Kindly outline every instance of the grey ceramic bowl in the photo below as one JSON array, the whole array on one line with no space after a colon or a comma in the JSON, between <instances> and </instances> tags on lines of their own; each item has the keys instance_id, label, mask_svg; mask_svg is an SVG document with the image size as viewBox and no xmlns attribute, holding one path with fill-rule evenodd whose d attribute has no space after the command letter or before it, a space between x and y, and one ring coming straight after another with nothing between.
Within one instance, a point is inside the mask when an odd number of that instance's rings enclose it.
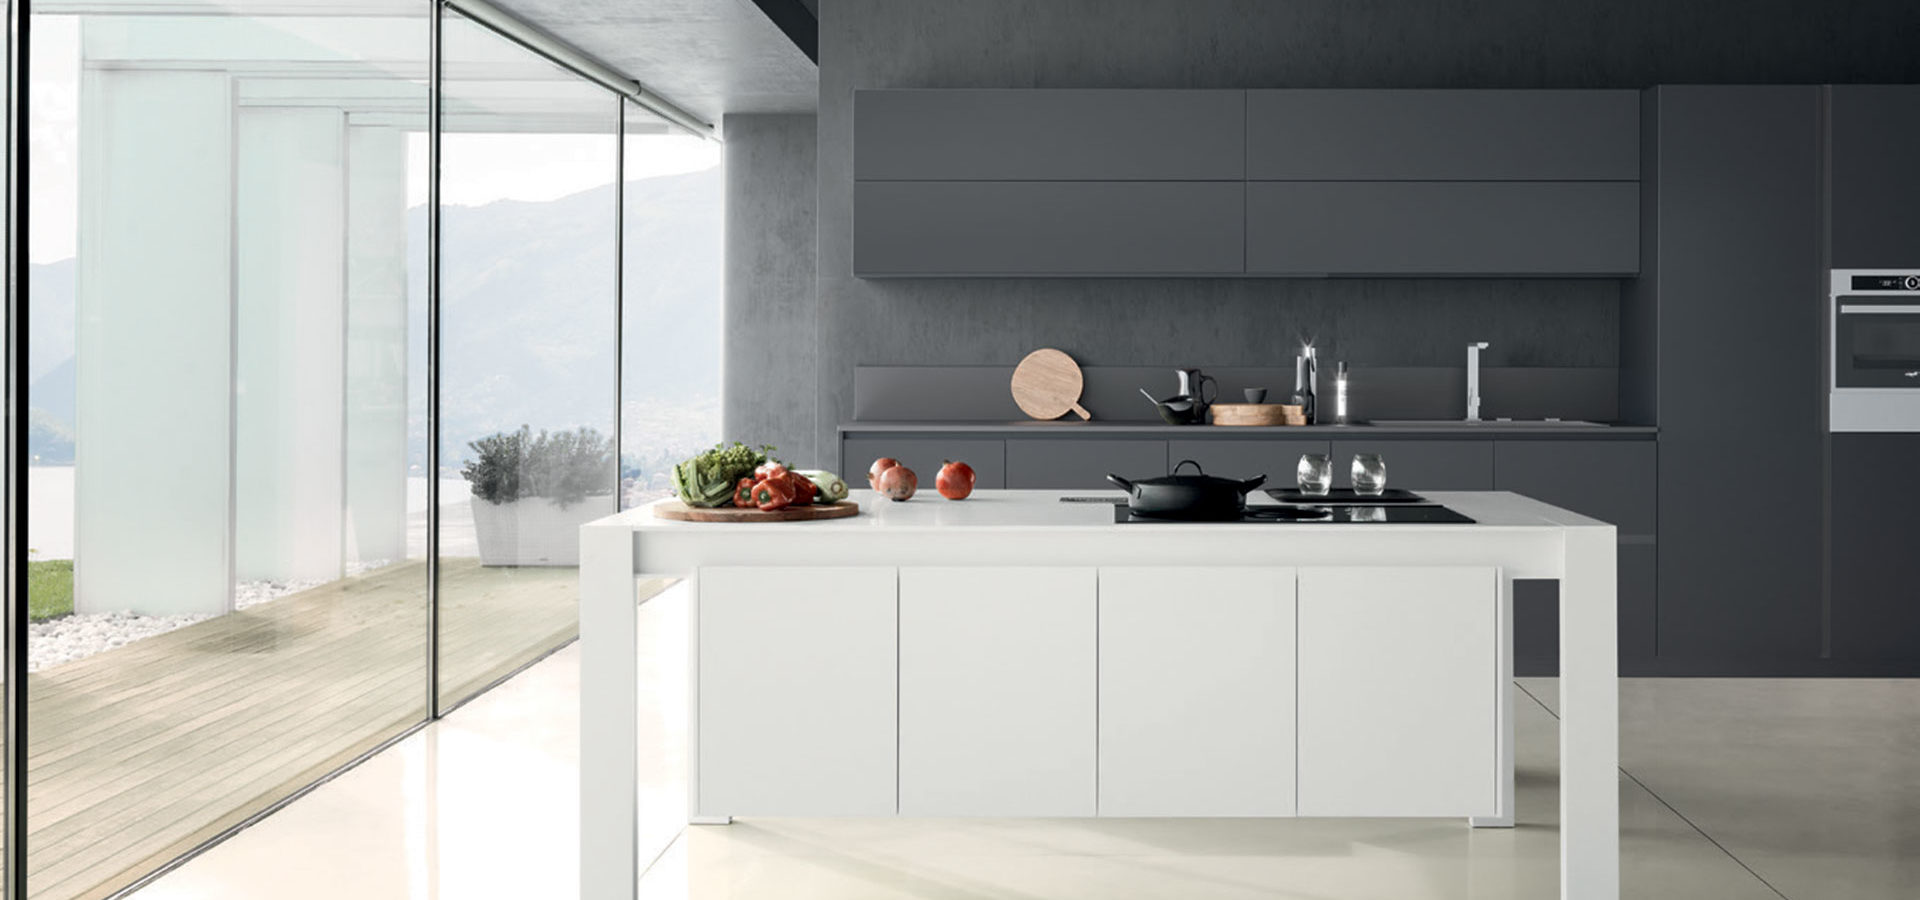
<instances>
[{"instance_id":1,"label":"grey ceramic bowl","mask_svg":"<svg viewBox=\"0 0 1920 900\"><path fill-rule=\"evenodd\" d=\"M1242 391L1246 402L1250 404L1259 404L1263 402L1267 393L1267 389L1263 388L1247 388Z\"/></svg>"}]
</instances>

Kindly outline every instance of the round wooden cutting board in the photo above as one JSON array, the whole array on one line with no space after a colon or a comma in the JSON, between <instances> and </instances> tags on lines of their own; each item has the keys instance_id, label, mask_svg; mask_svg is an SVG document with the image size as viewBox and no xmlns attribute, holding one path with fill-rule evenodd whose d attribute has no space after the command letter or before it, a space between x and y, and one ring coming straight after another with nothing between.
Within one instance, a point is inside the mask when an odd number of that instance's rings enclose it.
<instances>
[{"instance_id":1,"label":"round wooden cutting board","mask_svg":"<svg viewBox=\"0 0 1920 900\"><path fill-rule=\"evenodd\" d=\"M860 513L857 502L845 500L834 503L789 507L771 512L730 506L711 508L692 508L677 500L671 499L659 502L652 507L655 518L694 522L778 522L823 520L851 517Z\"/></svg>"},{"instance_id":2,"label":"round wooden cutting board","mask_svg":"<svg viewBox=\"0 0 1920 900\"><path fill-rule=\"evenodd\" d=\"M1069 355L1057 349L1043 348L1028 354L1017 367L1012 377L1011 389L1014 400L1021 410L1032 418L1043 420L1057 419L1071 410L1084 420L1090 419L1090 414L1077 403L1084 387L1084 377L1079 367Z\"/></svg>"}]
</instances>

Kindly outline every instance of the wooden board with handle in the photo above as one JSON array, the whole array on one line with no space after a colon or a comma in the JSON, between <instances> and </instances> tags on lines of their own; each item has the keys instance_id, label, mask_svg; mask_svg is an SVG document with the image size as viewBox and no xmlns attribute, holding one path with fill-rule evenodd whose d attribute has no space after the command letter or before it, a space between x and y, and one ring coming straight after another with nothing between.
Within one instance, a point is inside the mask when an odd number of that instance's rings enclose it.
<instances>
[{"instance_id":1,"label":"wooden board with handle","mask_svg":"<svg viewBox=\"0 0 1920 900\"><path fill-rule=\"evenodd\" d=\"M677 499L667 499L653 505L653 513L656 518L678 521L701 522L775 522L810 521L845 518L860 514L857 502L845 500L830 504L813 504L802 506L791 506L778 510L768 511L730 506L707 508L689 507Z\"/></svg>"},{"instance_id":2,"label":"wooden board with handle","mask_svg":"<svg viewBox=\"0 0 1920 900\"><path fill-rule=\"evenodd\" d=\"M1213 424L1221 426L1277 426L1297 424L1305 424L1303 407L1295 405L1273 404L1224 404L1216 403L1210 407Z\"/></svg>"},{"instance_id":3,"label":"wooden board with handle","mask_svg":"<svg viewBox=\"0 0 1920 900\"><path fill-rule=\"evenodd\" d=\"M1071 411L1084 420L1090 420L1090 414L1077 402L1084 388L1084 377L1079 367L1069 355L1057 349L1043 348L1028 354L1016 368L1010 384L1013 398L1022 411L1033 418L1043 420L1057 419Z\"/></svg>"}]
</instances>

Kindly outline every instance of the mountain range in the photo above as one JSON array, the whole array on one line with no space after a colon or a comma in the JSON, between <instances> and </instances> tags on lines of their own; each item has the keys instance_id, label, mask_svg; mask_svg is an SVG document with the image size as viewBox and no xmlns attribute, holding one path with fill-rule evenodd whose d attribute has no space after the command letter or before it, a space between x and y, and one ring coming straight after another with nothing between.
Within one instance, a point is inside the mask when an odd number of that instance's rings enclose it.
<instances>
[{"instance_id":1,"label":"mountain range","mask_svg":"<svg viewBox=\"0 0 1920 900\"><path fill-rule=\"evenodd\" d=\"M442 213L441 365L443 458L456 467L471 439L528 424L537 430L591 426L607 432L613 426L614 306L613 188L611 184L545 202L499 201L475 207L449 206ZM723 174L715 169L628 181L625 192L623 333L627 368L624 379L624 448L638 456L676 455L717 440L720 352ZM75 403L75 260L30 266L28 355L31 451L41 463L71 462ZM426 208L408 210L409 316L410 465L425 462L426 307Z\"/></svg>"}]
</instances>

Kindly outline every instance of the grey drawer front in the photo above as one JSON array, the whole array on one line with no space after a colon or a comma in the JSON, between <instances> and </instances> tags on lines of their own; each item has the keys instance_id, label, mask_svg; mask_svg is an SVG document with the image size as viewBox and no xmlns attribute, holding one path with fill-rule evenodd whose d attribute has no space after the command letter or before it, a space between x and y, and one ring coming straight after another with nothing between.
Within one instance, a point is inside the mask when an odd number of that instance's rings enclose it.
<instances>
[{"instance_id":1,"label":"grey drawer front","mask_svg":"<svg viewBox=\"0 0 1920 900\"><path fill-rule=\"evenodd\" d=\"M1176 465L1182 460L1191 459L1199 463L1206 473L1229 478L1243 479L1267 475L1267 487L1290 487L1297 484L1297 467L1300 456L1307 453L1329 453L1329 442L1324 440L1236 440L1199 439L1169 441L1168 460L1170 465Z\"/></svg>"},{"instance_id":2,"label":"grey drawer front","mask_svg":"<svg viewBox=\"0 0 1920 900\"><path fill-rule=\"evenodd\" d=\"M1617 611L1619 656L1624 660L1645 660L1655 658L1657 618L1657 549L1651 545L1629 545L1618 548L1617 567ZM1514 583L1514 651L1517 676L1553 676L1558 674L1559 582L1555 580L1516 579Z\"/></svg>"},{"instance_id":3,"label":"grey drawer front","mask_svg":"<svg viewBox=\"0 0 1920 900\"><path fill-rule=\"evenodd\" d=\"M1248 92L1248 178L1259 180L1638 180L1639 176L1640 93L1628 90L1258 90Z\"/></svg>"},{"instance_id":4,"label":"grey drawer front","mask_svg":"<svg viewBox=\"0 0 1920 900\"><path fill-rule=\"evenodd\" d=\"M1438 441L1335 441L1332 446L1335 486L1351 487L1351 464L1356 453L1378 453L1386 465L1388 486L1414 491L1493 490L1494 443L1486 440Z\"/></svg>"},{"instance_id":5,"label":"grey drawer front","mask_svg":"<svg viewBox=\"0 0 1920 900\"><path fill-rule=\"evenodd\" d=\"M1622 275L1638 273L1640 190L1637 182L1255 182L1247 184L1247 267L1249 274L1514 275Z\"/></svg>"},{"instance_id":6,"label":"grey drawer front","mask_svg":"<svg viewBox=\"0 0 1920 900\"><path fill-rule=\"evenodd\" d=\"M1620 536L1644 536L1656 533L1656 446L1653 442L1547 441L1496 441L1495 489L1520 493L1615 525Z\"/></svg>"},{"instance_id":7,"label":"grey drawer front","mask_svg":"<svg viewBox=\"0 0 1920 900\"><path fill-rule=\"evenodd\" d=\"M1245 92L1237 90L960 90L856 90L854 97L854 170L856 180L1238 180L1245 174Z\"/></svg>"},{"instance_id":8,"label":"grey drawer front","mask_svg":"<svg viewBox=\"0 0 1920 900\"><path fill-rule=\"evenodd\" d=\"M1244 184L1236 182L862 182L855 185L854 271L857 276L1238 274L1244 263Z\"/></svg>"},{"instance_id":9,"label":"grey drawer front","mask_svg":"<svg viewBox=\"0 0 1920 900\"><path fill-rule=\"evenodd\" d=\"M1167 442L1130 440L1012 439L1006 442L1007 487L1017 489L1055 489L1068 490L1095 489L1118 490L1104 478L1109 472L1126 477L1150 477L1164 474L1167 469Z\"/></svg>"},{"instance_id":10,"label":"grey drawer front","mask_svg":"<svg viewBox=\"0 0 1920 900\"><path fill-rule=\"evenodd\" d=\"M868 467L879 457L893 457L914 471L921 491L933 491L935 486L935 478L945 460L964 461L976 471L976 489L997 489L1007 487L1003 441L971 439L925 439L847 438L842 441L842 475L852 488L865 487Z\"/></svg>"}]
</instances>

